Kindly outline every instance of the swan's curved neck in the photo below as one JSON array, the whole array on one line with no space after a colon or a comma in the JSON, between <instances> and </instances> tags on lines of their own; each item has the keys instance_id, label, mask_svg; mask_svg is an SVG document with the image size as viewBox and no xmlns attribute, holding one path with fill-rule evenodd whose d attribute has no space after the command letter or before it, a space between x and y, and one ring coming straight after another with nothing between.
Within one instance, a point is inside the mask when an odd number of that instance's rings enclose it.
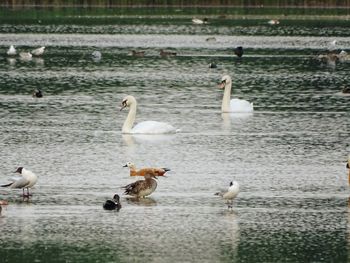
<instances>
[{"instance_id":1,"label":"swan's curved neck","mask_svg":"<svg viewBox=\"0 0 350 263\"><path fill-rule=\"evenodd\" d=\"M231 94L232 82L225 84L224 95L223 94L222 107L222 112L230 112L230 100Z\"/></svg>"},{"instance_id":2,"label":"swan's curved neck","mask_svg":"<svg viewBox=\"0 0 350 263\"><path fill-rule=\"evenodd\" d=\"M136 116L136 113L137 105L136 101L130 105L130 109L127 117L123 125L122 129L122 133L130 133L132 129Z\"/></svg>"}]
</instances>

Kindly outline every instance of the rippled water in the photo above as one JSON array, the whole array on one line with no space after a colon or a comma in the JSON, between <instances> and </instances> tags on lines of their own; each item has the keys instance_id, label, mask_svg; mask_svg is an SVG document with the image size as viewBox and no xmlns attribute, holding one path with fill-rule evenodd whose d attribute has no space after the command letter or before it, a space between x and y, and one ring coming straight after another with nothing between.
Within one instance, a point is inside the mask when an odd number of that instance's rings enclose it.
<instances>
[{"instance_id":1,"label":"rippled water","mask_svg":"<svg viewBox=\"0 0 350 263\"><path fill-rule=\"evenodd\" d=\"M335 35L321 36L233 36L219 25L207 28L204 34L189 35L181 30L187 26L180 23L174 33L142 32L138 26L117 34L66 34L45 34L40 30L25 34L0 34L0 110L1 182L5 183L15 168L22 165L38 174L39 179L30 202L23 201L20 196L21 191L1 189L0 197L10 200L1 217L0 253L6 262L24 261L115 262L342 262L348 261L349 233L348 188L345 161L350 151L349 138L350 97L341 94L341 89L349 83L349 62L339 62L334 65L325 64L314 58L328 48ZM158 188L149 198L136 202L122 195L122 209L116 213L102 210L102 202L116 193L122 194L120 187L134 181L123 166L128 160L140 167L157 166L172 168L167 178L158 178ZM138 101L137 121L150 120L165 121L182 130L179 134L159 136L127 136L120 133L127 112L118 110L126 94L134 95ZM251 115L220 114L222 91L215 86L224 73L233 76L233 95L254 102L255 112ZM39 45L47 45L47 52L43 57L30 60L9 59L4 55L9 44L15 44L19 50L28 51ZM225 187L234 179L240 183L241 191L235 202L233 211L228 211L223 201L212 194ZM232 48L242 44L246 51L242 59L234 58ZM162 48L178 52L176 57L161 58L158 51ZM336 37L338 49L349 47L350 38ZM31 98L32 89L39 87L43 90L44 99ZM131 49L145 50L145 57L137 58L130 56ZM102 53L101 61L93 61L90 55L96 49ZM208 69L210 61L218 64L218 69ZM210 43L205 39L214 35L218 41ZM91 26L91 32L98 32L99 26Z\"/></svg>"}]
</instances>

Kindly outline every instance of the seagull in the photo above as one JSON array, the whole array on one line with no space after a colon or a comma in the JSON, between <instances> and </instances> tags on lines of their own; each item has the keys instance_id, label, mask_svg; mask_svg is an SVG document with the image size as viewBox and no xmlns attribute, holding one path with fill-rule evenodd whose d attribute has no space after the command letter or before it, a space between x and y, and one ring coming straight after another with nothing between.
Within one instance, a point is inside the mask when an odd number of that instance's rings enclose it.
<instances>
[{"instance_id":1,"label":"seagull","mask_svg":"<svg viewBox=\"0 0 350 263\"><path fill-rule=\"evenodd\" d=\"M102 53L99 51L93 51L91 55L92 59L96 62L100 61L102 57Z\"/></svg>"},{"instance_id":2,"label":"seagull","mask_svg":"<svg viewBox=\"0 0 350 263\"><path fill-rule=\"evenodd\" d=\"M39 56L43 55L43 54L45 50L45 46L42 46L42 47L35 49L31 51L31 54L35 56Z\"/></svg>"},{"instance_id":3,"label":"seagull","mask_svg":"<svg viewBox=\"0 0 350 263\"><path fill-rule=\"evenodd\" d=\"M120 198L118 194L116 194L113 196L113 200L108 199L103 205L103 208L106 210L113 210L117 209L118 212L121 208L122 207L120 203Z\"/></svg>"},{"instance_id":4,"label":"seagull","mask_svg":"<svg viewBox=\"0 0 350 263\"><path fill-rule=\"evenodd\" d=\"M197 18L193 18L192 21L193 24L207 24L208 20L209 19L205 18L202 20Z\"/></svg>"},{"instance_id":5,"label":"seagull","mask_svg":"<svg viewBox=\"0 0 350 263\"><path fill-rule=\"evenodd\" d=\"M7 55L12 56L13 56L17 54L15 47L12 45L11 45L7 52Z\"/></svg>"},{"instance_id":6,"label":"seagull","mask_svg":"<svg viewBox=\"0 0 350 263\"><path fill-rule=\"evenodd\" d=\"M133 163L129 162L128 162L122 167L129 167L130 171L130 176L144 176L148 175L155 176L165 176L165 173L169 171L171 170L167 168L160 168L152 167L142 168L138 170L137 170L135 165Z\"/></svg>"},{"instance_id":7,"label":"seagull","mask_svg":"<svg viewBox=\"0 0 350 263\"><path fill-rule=\"evenodd\" d=\"M234 181L231 181L230 184L229 189L228 187L227 191L223 191L215 193L215 195L219 195L220 196L224 199L226 200L226 204L228 204L228 208L230 209L231 208L232 210L233 204L233 199L238 195L239 191L239 186L238 182Z\"/></svg>"},{"instance_id":8,"label":"seagull","mask_svg":"<svg viewBox=\"0 0 350 263\"><path fill-rule=\"evenodd\" d=\"M278 20L274 19L270 20L267 22L267 23L271 25L276 25L280 23Z\"/></svg>"},{"instance_id":9,"label":"seagull","mask_svg":"<svg viewBox=\"0 0 350 263\"><path fill-rule=\"evenodd\" d=\"M14 181L8 184L2 185L0 186L3 187L8 187L12 189L14 188L17 189L23 189L23 197L30 197L29 188L33 187L36 183L38 178L37 177L34 173L22 167L18 167L15 173L17 173L21 174L21 177L16 177L12 178L12 181ZM25 188L27 189L27 193L25 195Z\"/></svg>"}]
</instances>

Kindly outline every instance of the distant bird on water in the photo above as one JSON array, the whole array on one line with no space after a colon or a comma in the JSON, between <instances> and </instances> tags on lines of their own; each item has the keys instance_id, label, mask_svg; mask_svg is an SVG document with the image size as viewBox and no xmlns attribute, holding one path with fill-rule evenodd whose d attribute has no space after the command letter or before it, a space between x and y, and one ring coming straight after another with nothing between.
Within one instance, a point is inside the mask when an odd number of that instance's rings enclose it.
<instances>
[{"instance_id":1,"label":"distant bird on water","mask_svg":"<svg viewBox=\"0 0 350 263\"><path fill-rule=\"evenodd\" d=\"M208 19L206 18L205 18L202 20L203 19L193 18L192 21L193 24L207 24L208 23Z\"/></svg>"},{"instance_id":2,"label":"distant bird on water","mask_svg":"<svg viewBox=\"0 0 350 263\"><path fill-rule=\"evenodd\" d=\"M32 59L32 54L29 52L21 52L19 55L20 59L28 61Z\"/></svg>"},{"instance_id":3,"label":"distant bird on water","mask_svg":"<svg viewBox=\"0 0 350 263\"><path fill-rule=\"evenodd\" d=\"M239 46L235 48L234 53L236 56L241 57L243 56L243 47L241 46Z\"/></svg>"},{"instance_id":4,"label":"distant bird on water","mask_svg":"<svg viewBox=\"0 0 350 263\"><path fill-rule=\"evenodd\" d=\"M33 93L33 97L40 98L44 97L43 96L43 94L41 90L39 89L35 89Z\"/></svg>"},{"instance_id":5,"label":"distant bird on water","mask_svg":"<svg viewBox=\"0 0 350 263\"><path fill-rule=\"evenodd\" d=\"M217 65L214 63L210 63L209 66L209 68L217 68Z\"/></svg>"},{"instance_id":6,"label":"distant bird on water","mask_svg":"<svg viewBox=\"0 0 350 263\"><path fill-rule=\"evenodd\" d=\"M238 195L239 191L239 186L238 182L234 181L231 181L230 184L229 188L225 191L223 191L215 193L215 195L221 196L225 201L226 199L226 204L228 204L228 208L231 209L233 208L233 202L234 198Z\"/></svg>"},{"instance_id":7,"label":"distant bird on water","mask_svg":"<svg viewBox=\"0 0 350 263\"><path fill-rule=\"evenodd\" d=\"M15 173L19 173L22 177L14 177L12 178L12 182L4 185L1 185L1 187L8 187L12 189L23 189L23 197L28 197L32 194L29 193L29 188L33 187L36 183L38 178L37 175L30 171L22 167L18 167ZM25 195L25 188L27 189L27 193Z\"/></svg>"},{"instance_id":8,"label":"distant bird on water","mask_svg":"<svg viewBox=\"0 0 350 263\"><path fill-rule=\"evenodd\" d=\"M267 22L269 25L278 25L280 22L279 21L275 19L272 19Z\"/></svg>"},{"instance_id":9,"label":"distant bird on water","mask_svg":"<svg viewBox=\"0 0 350 263\"><path fill-rule=\"evenodd\" d=\"M350 94L350 87L345 87L342 89L342 93Z\"/></svg>"},{"instance_id":10,"label":"distant bird on water","mask_svg":"<svg viewBox=\"0 0 350 263\"><path fill-rule=\"evenodd\" d=\"M144 57L145 55L145 51L140 51L132 50L131 53L132 51L131 55L135 57Z\"/></svg>"},{"instance_id":11,"label":"distant bird on water","mask_svg":"<svg viewBox=\"0 0 350 263\"><path fill-rule=\"evenodd\" d=\"M7 53L8 56L13 56L17 54L17 52L14 46L12 45L11 45L8 50Z\"/></svg>"},{"instance_id":12,"label":"distant bird on water","mask_svg":"<svg viewBox=\"0 0 350 263\"><path fill-rule=\"evenodd\" d=\"M45 46L42 46L42 47L35 49L31 51L31 54L35 56L39 56L43 55L43 54L45 50Z\"/></svg>"},{"instance_id":13,"label":"distant bird on water","mask_svg":"<svg viewBox=\"0 0 350 263\"><path fill-rule=\"evenodd\" d=\"M122 207L120 202L120 198L118 194L116 194L114 195L112 200L108 199L103 205L103 208L106 210L115 210L115 209L119 211L121 208Z\"/></svg>"},{"instance_id":14,"label":"distant bird on water","mask_svg":"<svg viewBox=\"0 0 350 263\"><path fill-rule=\"evenodd\" d=\"M137 170L135 165L133 163L129 162L128 162L122 167L129 167L130 171L130 176L144 176L148 175L155 176L164 176L166 172L170 171L170 169L166 168L162 168L152 167L142 168L138 170Z\"/></svg>"},{"instance_id":15,"label":"distant bird on water","mask_svg":"<svg viewBox=\"0 0 350 263\"><path fill-rule=\"evenodd\" d=\"M171 56L175 56L178 54L176 52L164 51L162 48L160 51L160 56L163 57Z\"/></svg>"}]
</instances>

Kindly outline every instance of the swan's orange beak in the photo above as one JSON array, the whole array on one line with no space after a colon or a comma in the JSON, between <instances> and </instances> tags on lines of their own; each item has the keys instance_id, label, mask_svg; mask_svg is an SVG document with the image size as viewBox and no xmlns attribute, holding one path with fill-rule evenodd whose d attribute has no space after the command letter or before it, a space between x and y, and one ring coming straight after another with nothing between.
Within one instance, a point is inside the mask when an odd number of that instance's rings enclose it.
<instances>
[{"instance_id":1,"label":"swan's orange beak","mask_svg":"<svg viewBox=\"0 0 350 263\"><path fill-rule=\"evenodd\" d=\"M218 82L218 87L222 89L225 87L226 81L224 80L222 81L219 83Z\"/></svg>"}]
</instances>

